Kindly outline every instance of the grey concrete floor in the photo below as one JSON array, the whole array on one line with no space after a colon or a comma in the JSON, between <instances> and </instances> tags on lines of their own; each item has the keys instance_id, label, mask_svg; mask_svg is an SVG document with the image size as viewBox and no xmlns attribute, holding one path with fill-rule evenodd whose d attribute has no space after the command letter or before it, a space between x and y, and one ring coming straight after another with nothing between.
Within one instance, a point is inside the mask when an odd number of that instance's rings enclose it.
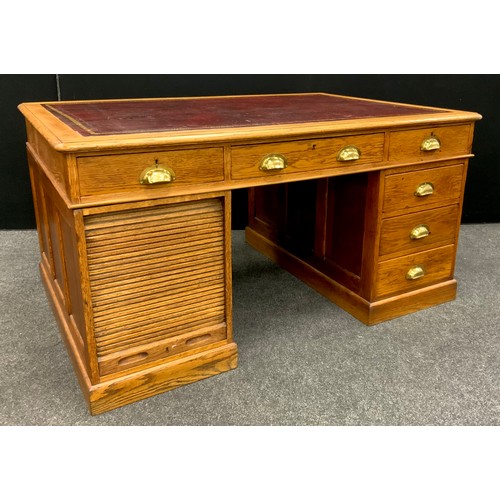
<instances>
[{"instance_id":1,"label":"grey concrete floor","mask_svg":"<svg viewBox=\"0 0 500 500\"><path fill-rule=\"evenodd\" d=\"M367 327L246 245L242 230L233 234L234 333L239 349L238 369L93 417L89 415L38 275L38 244L36 231L0 231L0 424L21 426L82 425L170 426L217 425L414 426L491 426L500 424L500 224L462 225L455 276L459 283L458 298L454 301L371 327Z\"/></svg>"}]
</instances>

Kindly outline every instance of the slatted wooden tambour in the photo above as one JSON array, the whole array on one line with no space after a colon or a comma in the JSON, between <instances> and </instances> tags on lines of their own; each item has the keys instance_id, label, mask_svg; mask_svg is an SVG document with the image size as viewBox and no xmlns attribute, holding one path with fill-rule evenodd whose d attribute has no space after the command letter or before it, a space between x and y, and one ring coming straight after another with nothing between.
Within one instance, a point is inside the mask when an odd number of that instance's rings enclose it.
<instances>
[{"instance_id":1,"label":"slatted wooden tambour","mask_svg":"<svg viewBox=\"0 0 500 500\"><path fill-rule=\"evenodd\" d=\"M219 198L88 216L84 218L95 337L100 374L106 374L164 358L182 351L191 345L201 346L226 338L224 276L224 243L223 204Z\"/></svg>"},{"instance_id":2,"label":"slatted wooden tambour","mask_svg":"<svg viewBox=\"0 0 500 500\"><path fill-rule=\"evenodd\" d=\"M471 151L475 113L320 94L292 94L286 95L32 103L19 106L27 123L28 155L41 253L40 272L92 414L97 414L237 367L237 350L232 335L230 205L232 188L249 188L249 224L246 241L368 325L431 306L455 298L454 266L466 174Z\"/></svg>"}]
</instances>

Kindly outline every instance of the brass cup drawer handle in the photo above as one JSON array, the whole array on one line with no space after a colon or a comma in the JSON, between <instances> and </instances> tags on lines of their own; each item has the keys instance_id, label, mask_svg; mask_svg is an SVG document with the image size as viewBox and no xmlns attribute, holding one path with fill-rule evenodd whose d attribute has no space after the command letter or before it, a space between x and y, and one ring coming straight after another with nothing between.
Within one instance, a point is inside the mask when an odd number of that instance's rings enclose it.
<instances>
[{"instance_id":1,"label":"brass cup drawer handle","mask_svg":"<svg viewBox=\"0 0 500 500\"><path fill-rule=\"evenodd\" d=\"M441 148L441 144L439 139L435 136L430 136L422 141L420 149L425 152L429 152L431 151L438 150Z\"/></svg>"},{"instance_id":2,"label":"brass cup drawer handle","mask_svg":"<svg viewBox=\"0 0 500 500\"><path fill-rule=\"evenodd\" d=\"M414 194L415 196L419 197L423 197L432 195L434 192L434 185L429 182L425 182L418 185Z\"/></svg>"},{"instance_id":3,"label":"brass cup drawer handle","mask_svg":"<svg viewBox=\"0 0 500 500\"><path fill-rule=\"evenodd\" d=\"M141 174L139 179L141 184L151 185L152 184L170 183L174 181L176 177L174 172L171 168L163 166L159 164L155 164L154 166L146 168Z\"/></svg>"},{"instance_id":4,"label":"brass cup drawer handle","mask_svg":"<svg viewBox=\"0 0 500 500\"><path fill-rule=\"evenodd\" d=\"M430 235L430 230L428 226L423 224L415 227L410 231L410 239L415 240L421 239L426 237Z\"/></svg>"},{"instance_id":5,"label":"brass cup drawer handle","mask_svg":"<svg viewBox=\"0 0 500 500\"><path fill-rule=\"evenodd\" d=\"M262 171L266 172L284 170L287 166L287 160L283 155L279 154L270 154L263 158L260 164L259 169Z\"/></svg>"},{"instance_id":6,"label":"brass cup drawer handle","mask_svg":"<svg viewBox=\"0 0 500 500\"><path fill-rule=\"evenodd\" d=\"M350 145L352 146L347 146L341 149L337 156L337 161L343 162L350 161L354 161L359 159L361 155L361 153L360 149L355 146Z\"/></svg>"},{"instance_id":7,"label":"brass cup drawer handle","mask_svg":"<svg viewBox=\"0 0 500 500\"><path fill-rule=\"evenodd\" d=\"M410 268L406 274L406 280L410 281L419 279L425 276L425 271L422 267L417 265Z\"/></svg>"}]
</instances>

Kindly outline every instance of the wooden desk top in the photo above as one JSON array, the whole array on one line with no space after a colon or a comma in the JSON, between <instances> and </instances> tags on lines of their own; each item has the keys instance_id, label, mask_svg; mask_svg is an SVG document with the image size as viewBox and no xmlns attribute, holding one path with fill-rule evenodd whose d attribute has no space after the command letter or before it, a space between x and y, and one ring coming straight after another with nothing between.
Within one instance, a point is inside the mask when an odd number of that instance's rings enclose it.
<instances>
[{"instance_id":1,"label":"wooden desk top","mask_svg":"<svg viewBox=\"0 0 500 500\"><path fill-rule=\"evenodd\" d=\"M356 98L320 93L213 97L74 101L20 104L19 108L29 122L59 151L90 151L173 144L226 141L247 141L253 139L295 137L349 132L383 127L408 126L469 121L482 118L476 113Z\"/></svg>"}]
</instances>

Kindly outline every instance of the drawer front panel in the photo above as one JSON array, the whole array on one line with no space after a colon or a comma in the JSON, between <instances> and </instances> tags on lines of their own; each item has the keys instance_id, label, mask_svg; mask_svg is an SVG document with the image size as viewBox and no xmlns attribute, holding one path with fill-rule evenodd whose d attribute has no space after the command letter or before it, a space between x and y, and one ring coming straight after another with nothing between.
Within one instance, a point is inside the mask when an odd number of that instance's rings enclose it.
<instances>
[{"instance_id":1,"label":"drawer front panel","mask_svg":"<svg viewBox=\"0 0 500 500\"><path fill-rule=\"evenodd\" d=\"M282 143L263 144L250 146L239 146L231 148L232 164L232 171L231 175L233 179L261 178L279 175L288 175L311 171L358 165L364 165L383 161L384 151L384 134L371 134L337 138L316 140L293 141ZM286 168L265 171L261 169L262 161L270 155L282 155L286 160ZM356 153L352 148L358 148L359 159L349 159L342 161L337 158L343 149L347 158L355 158ZM350 150L344 149L351 146Z\"/></svg>"},{"instance_id":2,"label":"drawer front panel","mask_svg":"<svg viewBox=\"0 0 500 500\"><path fill-rule=\"evenodd\" d=\"M389 161L423 161L449 157L467 154L470 152L470 125L462 125L458 126L440 127L405 131L399 131L390 133L389 140ZM426 143L423 142L429 139L432 139ZM422 148L428 148L428 150L422 150Z\"/></svg>"},{"instance_id":3,"label":"drawer front panel","mask_svg":"<svg viewBox=\"0 0 500 500\"><path fill-rule=\"evenodd\" d=\"M387 213L400 210L425 209L431 205L443 205L457 202L461 195L464 170L464 165L456 165L452 166L427 169L398 174L386 175L385 180L383 211ZM416 195L420 191L420 196Z\"/></svg>"},{"instance_id":4,"label":"drawer front panel","mask_svg":"<svg viewBox=\"0 0 500 500\"><path fill-rule=\"evenodd\" d=\"M390 255L394 253L403 252L409 253L421 251L427 247L439 245L451 244L455 242L458 221L459 205L452 205L442 208L423 211L416 213L382 220L380 247L380 256Z\"/></svg>"},{"instance_id":5,"label":"drawer front panel","mask_svg":"<svg viewBox=\"0 0 500 500\"><path fill-rule=\"evenodd\" d=\"M452 277L452 273L455 251L455 245L448 245L443 247L389 260L379 263L377 273L375 292L377 297L408 291L426 286ZM408 273L412 273L415 279L407 279Z\"/></svg>"},{"instance_id":6,"label":"drawer front panel","mask_svg":"<svg viewBox=\"0 0 500 500\"><path fill-rule=\"evenodd\" d=\"M223 201L217 198L112 213L86 216L85 223L92 307L97 353L102 375L112 370L121 370L180 352L180 342L172 342L182 335L183 342L198 347L204 342L213 342L221 338L221 328L225 331L224 238ZM219 329L217 336L206 329Z\"/></svg>"},{"instance_id":7,"label":"drawer front panel","mask_svg":"<svg viewBox=\"0 0 500 500\"><path fill-rule=\"evenodd\" d=\"M162 196L175 192L190 185L196 185L224 180L223 155L223 148L210 148L197 150L186 150L87 157L78 157L78 171L80 186L80 194L81 198L104 195L109 193L130 192L135 194L142 193L148 194L155 191ZM150 184L141 184L140 180L141 176L145 171L153 169L157 164L170 170L175 178L170 182L161 182ZM152 181L161 181L166 179L156 176Z\"/></svg>"}]
</instances>

